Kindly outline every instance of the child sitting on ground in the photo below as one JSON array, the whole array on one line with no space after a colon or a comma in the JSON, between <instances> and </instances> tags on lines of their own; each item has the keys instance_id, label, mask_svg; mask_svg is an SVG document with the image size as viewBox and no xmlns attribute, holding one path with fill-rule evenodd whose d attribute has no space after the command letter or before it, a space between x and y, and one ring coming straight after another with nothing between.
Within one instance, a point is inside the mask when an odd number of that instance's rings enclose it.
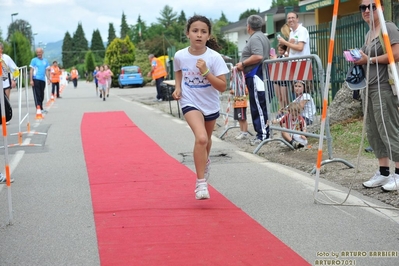
<instances>
[{"instance_id":1,"label":"child sitting on ground","mask_svg":"<svg viewBox=\"0 0 399 266\"><path fill-rule=\"evenodd\" d=\"M289 111L285 115L278 119L273 120L273 123L280 123L281 126L291 130L306 132L306 123L304 119L301 115L302 109L300 103L293 102L288 105L287 110ZM295 133L286 132L282 131L281 133L283 138L288 142L296 149L301 148L306 146L308 142L306 136Z\"/></svg>"},{"instance_id":2,"label":"child sitting on ground","mask_svg":"<svg viewBox=\"0 0 399 266\"><path fill-rule=\"evenodd\" d=\"M316 115L316 107L313 99L310 93L309 94L309 90L308 86L305 81L301 80L297 80L293 82L293 83L295 95L295 99L292 101L300 104L302 111L301 115L305 121L308 126L313 124L315 113ZM284 111L286 111L286 110L288 106L287 107L280 109L277 115L276 119L277 119L283 115Z\"/></svg>"},{"instance_id":3,"label":"child sitting on ground","mask_svg":"<svg viewBox=\"0 0 399 266\"><path fill-rule=\"evenodd\" d=\"M314 120L314 116L316 113L316 107L313 99L310 93L309 94L309 89L305 81L299 80L298 80L294 82L294 89L296 98L295 98L293 102L299 103L301 107L302 111L301 116L305 119L306 125L312 125Z\"/></svg>"}]
</instances>

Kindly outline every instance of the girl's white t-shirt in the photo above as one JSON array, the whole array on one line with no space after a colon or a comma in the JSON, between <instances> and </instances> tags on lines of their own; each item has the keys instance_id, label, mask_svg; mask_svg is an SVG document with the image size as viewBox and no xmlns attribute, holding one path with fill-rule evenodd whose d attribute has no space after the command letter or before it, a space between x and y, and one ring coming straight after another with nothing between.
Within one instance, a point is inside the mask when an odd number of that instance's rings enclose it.
<instances>
[{"instance_id":1,"label":"girl's white t-shirt","mask_svg":"<svg viewBox=\"0 0 399 266\"><path fill-rule=\"evenodd\" d=\"M304 117L308 118L311 121L315 120L314 119L314 115L316 112L316 108L313 99L310 94L306 93L304 93L299 97L298 97L293 101L299 103L304 100L307 101L305 105L301 115Z\"/></svg>"},{"instance_id":2,"label":"girl's white t-shirt","mask_svg":"<svg viewBox=\"0 0 399 266\"><path fill-rule=\"evenodd\" d=\"M219 53L207 47L205 53L201 55L194 55L190 54L187 48L180 50L175 54L174 61L174 71L182 71L181 95L180 104L182 108L189 106L194 107L200 111L205 115L213 114L220 111L220 107L219 92L210 83L207 78L202 76L200 71L196 66L197 60L200 59L204 60L211 73L216 76L227 74L229 71L225 62Z\"/></svg>"}]
</instances>

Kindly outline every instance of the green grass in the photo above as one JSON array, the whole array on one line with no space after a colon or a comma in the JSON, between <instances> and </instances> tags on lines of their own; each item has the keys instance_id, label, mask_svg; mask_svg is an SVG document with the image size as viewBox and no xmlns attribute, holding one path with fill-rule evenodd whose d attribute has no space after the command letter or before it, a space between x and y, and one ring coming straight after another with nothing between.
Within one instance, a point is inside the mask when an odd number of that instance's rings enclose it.
<instances>
[{"instance_id":1,"label":"green grass","mask_svg":"<svg viewBox=\"0 0 399 266\"><path fill-rule=\"evenodd\" d=\"M363 119L356 119L337 124L330 127L331 134L333 138L333 147L348 154L357 155L362 139ZM367 138L365 135L364 139L362 155L374 157L374 155L369 153L364 152L364 148L368 147L369 145Z\"/></svg>"}]
</instances>

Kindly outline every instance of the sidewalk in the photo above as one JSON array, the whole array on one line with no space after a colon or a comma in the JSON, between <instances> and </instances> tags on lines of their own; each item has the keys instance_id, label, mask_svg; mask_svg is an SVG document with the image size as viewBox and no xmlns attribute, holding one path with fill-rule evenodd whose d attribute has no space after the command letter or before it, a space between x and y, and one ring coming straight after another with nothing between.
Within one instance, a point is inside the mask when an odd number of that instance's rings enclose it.
<instances>
[{"instance_id":1,"label":"sidewalk","mask_svg":"<svg viewBox=\"0 0 399 266\"><path fill-rule=\"evenodd\" d=\"M17 161L12 172L15 182L11 185L14 223L8 227L8 189L0 184L0 249L0 265L100 265L90 192L80 133L81 120L85 112L124 111L137 126L171 156L194 171L192 154L193 134L184 120L169 115L169 102L156 103L152 101L155 94L155 87L111 89L110 96L105 103L95 95L94 84L81 82L75 91L70 83L62 96L49 108L49 112L41 122L36 122L32 111L31 122L35 130L48 132L48 136L36 135L29 136L32 143L43 143L44 147L10 147L10 165ZM312 176L294 169L269 162L258 156L241 151L235 146L214 137L212 151L212 169L210 185L301 256L312 265L323 265L319 261L340 261L341 265L397 265L399 249L399 221L398 212L363 207L333 206L315 204L313 199L314 181ZM331 191L328 196L338 200L346 196L347 189L320 179L320 188ZM380 202L352 192L349 202L354 203L365 201L376 206L388 207ZM17 131L17 95L13 92L11 99L14 109L14 117L8 129L10 133ZM165 105L166 112L160 111L156 104ZM109 141L113 142L113 136L109 136ZM127 138L126 142L135 140ZM171 102L172 107L177 103Z\"/></svg>"}]
</instances>

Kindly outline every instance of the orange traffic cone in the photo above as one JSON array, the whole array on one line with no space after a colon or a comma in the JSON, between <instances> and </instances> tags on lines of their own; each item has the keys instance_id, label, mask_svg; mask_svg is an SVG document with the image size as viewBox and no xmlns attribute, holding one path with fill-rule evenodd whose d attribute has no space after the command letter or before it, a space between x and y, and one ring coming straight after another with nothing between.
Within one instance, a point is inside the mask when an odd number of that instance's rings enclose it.
<instances>
[{"instance_id":1,"label":"orange traffic cone","mask_svg":"<svg viewBox=\"0 0 399 266\"><path fill-rule=\"evenodd\" d=\"M36 120L39 120L43 119L43 118L40 106L38 105L37 105Z\"/></svg>"}]
</instances>

